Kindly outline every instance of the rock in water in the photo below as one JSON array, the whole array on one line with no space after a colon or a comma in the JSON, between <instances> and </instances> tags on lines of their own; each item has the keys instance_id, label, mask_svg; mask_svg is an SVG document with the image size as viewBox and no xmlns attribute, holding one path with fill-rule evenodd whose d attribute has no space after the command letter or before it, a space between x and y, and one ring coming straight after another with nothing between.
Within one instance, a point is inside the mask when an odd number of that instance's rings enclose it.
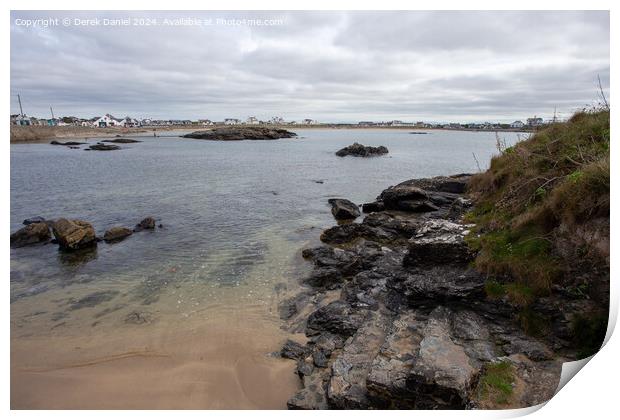
<instances>
[{"instance_id":1,"label":"rock in water","mask_svg":"<svg viewBox=\"0 0 620 420\"><path fill-rule=\"evenodd\" d=\"M34 223L31 223L15 232L10 237L10 241L11 247L22 247L28 245L49 241L51 237L47 223L39 222Z\"/></svg>"},{"instance_id":2,"label":"rock in water","mask_svg":"<svg viewBox=\"0 0 620 420\"><path fill-rule=\"evenodd\" d=\"M54 236L62 249L69 250L75 250L96 244L96 237L94 228L90 223L79 220L69 220L62 218L54 222L52 229Z\"/></svg>"},{"instance_id":3,"label":"rock in water","mask_svg":"<svg viewBox=\"0 0 620 420\"><path fill-rule=\"evenodd\" d=\"M358 206L354 203L348 200L344 199L329 199L328 202L331 206L331 211L335 219L339 220L343 220L354 219L360 216L360 212Z\"/></svg>"},{"instance_id":4,"label":"rock in water","mask_svg":"<svg viewBox=\"0 0 620 420\"><path fill-rule=\"evenodd\" d=\"M134 232L130 229L125 227L112 227L105 232L103 237L104 241L108 242L112 242L119 241L131 235Z\"/></svg>"},{"instance_id":5,"label":"rock in water","mask_svg":"<svg viewBox=\"0 0 620 420\"><path fill-rule=\"evenodd\" d=\"M142 141L132 139L122 138L115 138L117 139L108 140L104 140L101 142L110 143L119 143L121 144L138 143Z\"/></svg>"},{"instance_id":6,"label":"rock in water","mask_svg":"<svg viewBox=\"0 0 620 420\"><path fill-rule=\"evenodd\" d=\"M24 220L22 224L27 225L35 223L45 223L46 221L43 217L37 216L36 216Z\"/></svg>"},{"instance_id":7,"label":"rock in water","mask_svg":"<svg viewBox=\"0 0 620 420\"><path fill-rule=\"evenodd\" d=\"M145 217L141 222L137 224L135 229L134 230L134 231L149 230L154 230L155 228L156 222L154 218L152 217Z\"/></svg>"},{"instance_id":8,"label":"rock in water","mask_svg":"<svg viewBox=\"0 0 620 420\"><path fill-rule=\"evenodd\" d=\"M283 138L291 138L297 136L295 133L282 129L267 127L225 127L210 130L198 131L184 135L181 137L208 140L225 141L248 140L271 140Z\"/></svg>"},{"instance_id":9,"label":"rock in water","mask_svg":"<svg viewBox=\"0 0 620 420\"><path fill-rule=\"evenodd\" d=\"M73 146L77 146L79 145L86 144L88 143L82 142L69 141L67 142L61 142L54 140L49 143L52 145Z\"/></svg>"},{"instance_id":10,"label":"rock in water","mask_svg":"<svg viewBox=\"0 0 620 420\"><path fill-rule=\"evenodd\" d=\"M355 142L355 143L339 150L335 154L340 157L349 156L347 155L362 157L367 157L383 155L389 153L388 149L384 146L375 147L369 146L365 146L359 143Z\"/></svg>"},{"instance_id":11,"label":"rock in water","mask_svg":"<svg viewBox=\"0 0 620 420\"><path fill-rule=\"evenodd\" d=\"M95 145L92 145L87 149L84 150L106 151L109 151L116 150L120 149L120 147L116 145L107 145L100 143L99 143Z\"/></svg>"}]
</instances>

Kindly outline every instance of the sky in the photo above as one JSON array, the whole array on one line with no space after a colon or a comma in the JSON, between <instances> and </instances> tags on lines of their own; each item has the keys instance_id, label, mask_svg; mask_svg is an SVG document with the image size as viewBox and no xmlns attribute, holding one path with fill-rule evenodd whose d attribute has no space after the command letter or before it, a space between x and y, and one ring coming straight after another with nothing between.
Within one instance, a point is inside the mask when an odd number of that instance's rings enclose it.
<instances>
[{"instance_id":1,"label":"sky","mask_svg":"<svg viewBox=\"0 0 620 420\"><path fill-rule=\"evenodd\" d=\"M480 12L476 11L310 12L209 12L13 11L11 15L11 113L19 113L17 94L21 96L25 114L49 118L51 105L56 116L94 117L109 113L117 117L169 119L212 119L256 117L265 120L277 115L287 120L314 119L321 122L387 121L391 120L440 122L455 121L468 122L524 120L535 115L550 119L554 113L565 118L578 109L594 105L599 100L598 77L608 95L610 64L609 12L585 11Z\"/></svg>"}]
</instances>

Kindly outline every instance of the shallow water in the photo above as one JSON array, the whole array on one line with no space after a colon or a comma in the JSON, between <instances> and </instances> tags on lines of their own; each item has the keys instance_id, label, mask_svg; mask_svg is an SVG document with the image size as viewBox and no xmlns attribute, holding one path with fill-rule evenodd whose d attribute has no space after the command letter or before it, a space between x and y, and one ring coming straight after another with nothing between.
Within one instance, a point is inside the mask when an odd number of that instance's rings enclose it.
<instances>
[{"instance_id":1,"label":"shallow water","mask_svg":"<svg viewBox=\"0 0 620 420\"><path fill-rule=\"evenodd\" d=\"M290 362L268 356L286 338L276 314L279 296L296 287L295 279L307 268L298 255L302 246L318 238L320 230L334 224L326 200L332 197L345 197L359 203L373 200L383 189L405 179L477 171L472 152L483 166L496 151L495 133L432 131L425 135L411 135L408 130L343 130L311 129L298 131L300 138L275 141L216 142L170 137L132 136L144 142L122 145L122 150L109 152L87 152L46 144L11 144L11 231L20 229L22 220L31 216L78 218L91 222L99 234L116 225L132 226L146 216L154 216L164 227L153 232L140 232L117 244L100 243L96 249L74 254L60 253L54 244L11 250L11 352L12 404L14 408L76 407L156 408L282 408L297 384ZM368 159L336 157L333 152L353 142L388 147L390 155ZM508 145L516 141L517 133L504 133Z\"/></svg>"}]
</instances>

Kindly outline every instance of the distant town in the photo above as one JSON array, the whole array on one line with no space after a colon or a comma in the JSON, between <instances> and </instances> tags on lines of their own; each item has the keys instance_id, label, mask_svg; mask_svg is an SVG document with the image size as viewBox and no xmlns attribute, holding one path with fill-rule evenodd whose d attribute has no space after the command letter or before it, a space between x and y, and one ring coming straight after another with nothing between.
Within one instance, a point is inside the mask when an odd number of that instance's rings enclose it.
<instances>
[{"instance_id":1,"label":"distant town","mask_svg":"<svg viewBox=\"0 0 620 420\"><path fill-rule=\"evenodd\" d=\"M486 130L529 130L538 128L555 121L541 118L536 116L508 123L489 122L479 123L461 123L457 122L443 123L433 123L420 121L410 122L398 120L384 121L360 121L356 123L330 123L322 122L312 119L304 119L297 121L287 121L280 117L273 117L267 120L262 120L252 115L245 119L227 118L222 121L213 121L209 119L188 120L168 119L152 119L148 118L138 119L127 116L123 118L118 118L109 113L102 116L87 119L70 116L46 118L40 118L23 114L14 114L10 116L12 125L25 126L78 126L96 128L118 127L123 128L150 127L162 127L183 126L194 127L199 126L204 127L226 125L267 125L290 126L330 126L384 127L406 127L418 129Z\"/></svg>"}]
</instances>

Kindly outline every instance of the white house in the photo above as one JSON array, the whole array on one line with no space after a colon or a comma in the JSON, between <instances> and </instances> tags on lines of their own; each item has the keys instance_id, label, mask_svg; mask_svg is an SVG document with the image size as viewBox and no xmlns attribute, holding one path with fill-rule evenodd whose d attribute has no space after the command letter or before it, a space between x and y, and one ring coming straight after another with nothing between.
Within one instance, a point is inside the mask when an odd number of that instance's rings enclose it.
<instances>
[{"instance_id":1,"label":"white house","mask_svg":"<svg viewBox=\"0 0 620 420\"><path fill-rule=\"evenodd\" d=\"M253 125L259 124L259 120L254 116L247 117L246 124Z\"/></svg>"},{"instance_id":2,"label":"white house","mask_svg":"<svg viewBox=\"0 0 620 420\"><path fill-rule=\"evenodd\" d=\"M114 117L110 114L105 114L104 116L97 118L94 122L94 126L97 127L104 128L102 127L107 127L122 126L122 120L118 119Z\"/></svg>"},{"instance_id":3,"label":"white house","mask_svg":"<svg viewBox=\"0 0 620 420\"><path fill-rule=\"evenodd\" d=\"M227 125L234 125L239 124L242 122L238 119L232 118L227 118L224 120L224 124Z\"/></svg>"},{"instance_id":4,"label":"white house","mask_svg":"<svg viewBox=\"0 0 620 420\"><path fill-rule=\"evenodd\" d=\"M510 127L513 128L520 128L524 127L525 124L522 121L518 120L510 124Z\"/></svg>"}]
</instances>

